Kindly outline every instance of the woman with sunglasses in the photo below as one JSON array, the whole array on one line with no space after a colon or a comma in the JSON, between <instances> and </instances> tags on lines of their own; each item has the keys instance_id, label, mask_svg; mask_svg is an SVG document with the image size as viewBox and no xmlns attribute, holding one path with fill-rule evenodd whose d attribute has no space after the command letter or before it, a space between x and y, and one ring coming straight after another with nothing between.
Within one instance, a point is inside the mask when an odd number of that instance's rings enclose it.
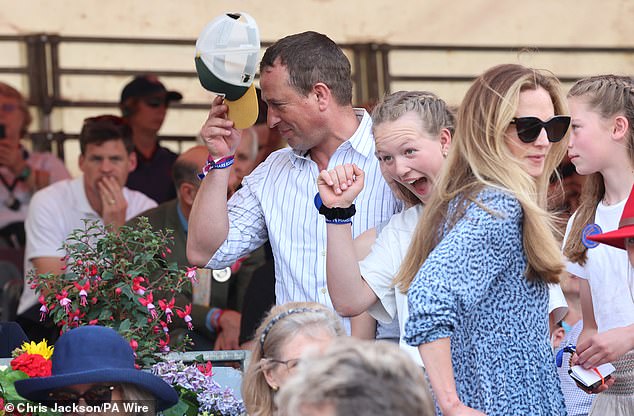
<instances>
[{"instance_id":1,"label":"woman with sunglasses","mask_svg":"<svg viewBox=\"0 0 634 416\"><path fill-rule=\"evenodd\" d=\"M62 161L49 152L28 151L20 141L27 138L29 125L32 121L27 102L20 92L4 82L0 82L0 246L23 247L25 242L24 225L30 200L33 193L51 183L70 178L70 174Z\"/></svg>"},{"instance_id":2,"label":"woman with sunglasses","mask_svg":"<svg viewBox=\"0 0 634 416\"><path fill-rule=\"evenodd\" d=\"M255 342L249 363L243 379L242 394L248 414L252 416L271 416L275 413L274 398L276 393L293 373L299 361L305 354L322 352L336 337L346 335L340 318L332 310L321 304L310 302L293 302L272 307L257 330L254 338Z\"/></svg>"},{"instance_id":3,"label":"woman with sunglasses","mask_svg":"<svg viewBox=\"0 0 634 416\"><path fill-rule=\"evenodd\" d=\"M611 232L632 223L631 219L620 219L628 207L627 201L634 182L634 80L628 76L600 75L578 80L567 94L572 116L572 130L567 153L579 174L588 175L582 191L580 206L568 223L564 245L564 254L567 258L566 270L580 278L580 297L582 308L583 328L577 342L575 362L588 370L610 361L615 366L614 385L607 384L599 387L590 415L630 415L634 406L634 285L626 251L588 240L589 235Z\"/></svg>"},{"instance_id":4,"label":"woman with sunglasses","mask_svg":"<svg viewBox=\"0 0 634 416\"><path fill-rule=\"evenodd\" d=\"M75 414L80 406L90 407L94 410L107 410L106 414L143 415L166 409L178 403L178 396L175 390L158 376L135 368L134 352L127 341L111 328L96 326L83 326L64 333L55 344L52 360L52 375L47 377L37 377L16 381L15 386L19 395L27 399L46 405L48 409L56 408L59 413L68 414ZM135 412L125 413L122 401L127 401L141 406ZM142 406L154 405L143 412Z\"/></svg>"},{"instance_id":5,"label":"woman with sunglasses","mask_svg":"<svg viewBox=\"0 0 634 416\"><path fill-rule=\"evenodd\" d=\"M408 289L409 318L405 326L405 339L410 345L418 347L436 398L437 412L447 415L562 415L566 412L548 336L548 283L558 282L563 266L558 243L553 233L555 228L546 209L546 196L550 176L562 158L566 148L565 136L569 120L558 80L552 74L512 64L495 66L478 77L469 89L458 111L451 151L415 231L407 256L395 280L400 290Z\"/></svg>"}]
</instances>

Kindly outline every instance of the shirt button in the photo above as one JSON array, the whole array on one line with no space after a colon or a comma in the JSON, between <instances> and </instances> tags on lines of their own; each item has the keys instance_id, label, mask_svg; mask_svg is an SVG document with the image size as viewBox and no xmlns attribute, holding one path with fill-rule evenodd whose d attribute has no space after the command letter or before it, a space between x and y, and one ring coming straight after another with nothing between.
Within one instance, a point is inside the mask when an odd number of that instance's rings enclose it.
<instances>
[{"instance_id":1,"label":"shirt button","mask_svg":"<svg viewBox=\"0 0 634 416\"><path fill-rule=\"evenodd\" d=\"M327 289L326 288L322 288L321 291L322 294L326 294L327 293Z\"/></svg>"},{"instance_id":2,"label":"shirt button","mask_svg":"<svg viewBox=\"0 0 634 416\"><path fill-rule=\"evenodd\" d=\"M325 257L326 255L326 250L322 250L321 255Z\"/></svg>"}]
</instances>

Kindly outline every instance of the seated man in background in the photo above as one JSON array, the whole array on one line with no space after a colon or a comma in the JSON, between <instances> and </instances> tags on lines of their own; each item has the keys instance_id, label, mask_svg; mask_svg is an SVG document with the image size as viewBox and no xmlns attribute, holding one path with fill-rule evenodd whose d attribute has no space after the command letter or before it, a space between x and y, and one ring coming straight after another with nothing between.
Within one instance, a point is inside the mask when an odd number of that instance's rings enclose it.
<instances>
[{"instance_id":1,"label":"seated man in background","mask_svg":"<svg viewBox=\"0 0 634 416\"><path fill-rule=\"evenodd\" d=\"M97 220L116 229L139 213L156 206L155 202L143 194L125 187L128 175L136 166L136 156L133 150L131 130L123 118L111 115L104 115L85 119L79 138L80 147L79 166L83 175L77 178L60 181L36 193L31 200L25 225L27 240L25 255L25 269L26 277L33 268L37 274L53 273L58 275L64 266L62 244L73 230L84 227L84 219ZM38 341L46 336L52 343L59 331L48 322L40 322L40 307L35 290L25 285L18 308L18 321L31 340Z\"/></svg>"},{"instance_id":2,"label":"seated man in background","mask_svg":"<svg viewBox=\"0 0 634 416\"><path fill-rule=\"evenodd\" d=\"M224 270L199 270L199 284L193 288L200 295L193 295L192 316L195 331L189 336L194 340L194 350L234 350L239 348L238 342L243 296L254 269L264 263L263 254L256 251L249 257ZM142 213L138 216L147 217L154 230L169 229L173 231L174 245L166 260L176 262L181 269L189 266L186 256L186 244L189 214L200 184L198 174L207 161L208 152L205 146L198 145L180 154L173 166L173 181L176 187L177 198L161 204L157 207ZM192 293L185 293L176 300L182 306L192 302ZM136 218L129 223L135 223ZM235 274L230 280L231 274Z\"/></svg>"},{"instance_id":3,"label":"seated man in background","mask_svg":"<svg viewBox=\"0 0 634 416\"><path fill-rule=\"evenodd\" d=\"M177 154L166 148L159 145L158 134L164 122L169 104L173 101L178 101L182 100L182 94L176 91L168 91L155 75L139 75L126 85L122 91L120 101L120 108L123 116L132 128L134 146L137 159L137 165L134 171L130 173L126 184L129 188L142 192L158 203L168 201L176 197L171 175L171 170Z\"/></svg>"}]
</instances>

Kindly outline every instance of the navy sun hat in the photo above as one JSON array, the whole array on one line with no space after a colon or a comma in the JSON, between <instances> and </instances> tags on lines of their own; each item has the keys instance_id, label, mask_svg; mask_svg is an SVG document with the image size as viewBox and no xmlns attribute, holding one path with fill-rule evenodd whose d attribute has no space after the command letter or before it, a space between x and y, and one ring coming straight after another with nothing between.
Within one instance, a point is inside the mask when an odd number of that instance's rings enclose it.
<instances>
[{"instance_id":1,"label":"navy sun hat","mask_svg":"<svg viewBox=\"0 0 634 416\"><path fill-rule=\"evenodd\" d=\"M47 377L36 377L15 381L15 387L19 395L27 399L38 402L46 402L49 398L49 393L55 390L72 385L110 382L132 384L152 394L157 402L157 410L164 410L178 403L178 395L172 387L159 377L152 374L135 368L134 356L133 351L128 342L113 329L100 326L83 326L71 330L63 334L55 344L52 358L52 375Z\"/></svg>"}]
</instances>

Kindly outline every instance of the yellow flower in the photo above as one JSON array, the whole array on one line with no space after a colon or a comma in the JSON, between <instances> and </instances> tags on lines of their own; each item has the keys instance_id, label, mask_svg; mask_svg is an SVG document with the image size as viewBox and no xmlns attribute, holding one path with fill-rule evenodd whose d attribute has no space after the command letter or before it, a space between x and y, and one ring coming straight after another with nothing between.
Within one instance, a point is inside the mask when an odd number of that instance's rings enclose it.
<instances>
[{"instance_id":1,"label":"yellow flower","mask_svg":"<svg viewBox=\"0 0 634 416\"><path fill-rule=\"evenodd\" d=\"M30 343L24 342L21 347L24 352L30 354L37 354L43 357L48 360L52 356L54 347L47 345L47 340L44 340L36 344L36 343L32 341Z\"/></svg>"}]
</instances>

